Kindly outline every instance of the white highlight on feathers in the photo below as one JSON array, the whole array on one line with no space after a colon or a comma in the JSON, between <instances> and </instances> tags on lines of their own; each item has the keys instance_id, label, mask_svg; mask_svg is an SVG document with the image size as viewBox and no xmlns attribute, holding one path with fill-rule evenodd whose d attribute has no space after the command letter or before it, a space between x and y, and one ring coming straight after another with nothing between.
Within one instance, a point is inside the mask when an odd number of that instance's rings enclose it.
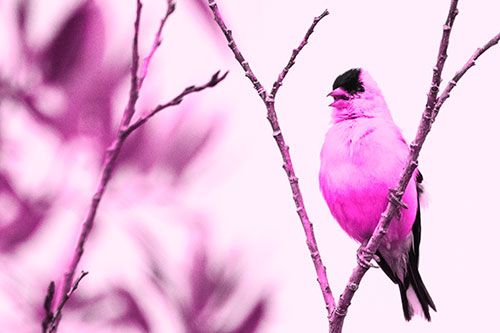
<instances>
[{"instance_id":1,"label":"white highlight on feathers","mask_svg":"<svg viewBox=\"0 0 500 333\"><path fill-rule=\"evenodd\" d=\"M431 199L431 195L430 195L428 190L425 185L425 178L422 183L422 184L417 185L420 187L424 190L423 193L420 193L419 198L420 208L424 208L428 207L429 203Z\"/></svg>"},{"instance_id":2,"label":"white highlight on feathers","mask_svg":"<svg viewBox=\"0 0 500 333\"><path fill-rule=\"evenodd\" d=\"M410 315L412 316L415 314L424 317L424 312L422 307L419 301L415 291L413 287L410 285L406 292L407 298L408 298L409 308Z\"/></svg>"}]
</instances>

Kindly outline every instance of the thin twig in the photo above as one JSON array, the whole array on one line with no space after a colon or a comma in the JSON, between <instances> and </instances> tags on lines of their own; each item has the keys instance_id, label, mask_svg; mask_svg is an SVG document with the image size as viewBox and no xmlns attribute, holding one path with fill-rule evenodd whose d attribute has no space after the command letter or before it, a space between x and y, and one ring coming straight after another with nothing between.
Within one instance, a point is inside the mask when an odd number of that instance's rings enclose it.
<instances>
[{"instance_id":1,"label":"thin twig","mask_svg":"<svg viewBox=\"0 0 500 333\"><path fill-rule=\"evenodd\" d=\"M292 192L297 211L306 236L306 240L316 272L321 291L323 295L329 317L331 316L335 307L335 302L328 281L325 267L322 262L315 238L312 224L309 219L307 214L297 178L295 174L289 151L280 128L275 110L274 98L285 76L293 65L298 54L306 44L316 25L322 18L329 14L326 9L320 16L315 18L298 48L294 49L291 57L288 63L278 77L269 95L252 71L248 63L239 50L230 30L226 26L219 12L217 5L214 0L208 0L209 6L213 13L215 20L224 34L228 42L229 47L242 67L257 92L265 104L267 111L267 116L273 131L273 136L279 148L284 163L283 167L287 175Z\"/></svg>"},{"instance_id":2,"label":"thin twig","mask_svg":"<svg viewBox=\"0 0 500 333\"><path fill-rule=\"evenodd\" d=\"M52 321L54 317L54 315L51 309L55 292L55 285L54 281L51 281L48 288L46 298L45 296L44 304L44 308L45 316L42 322L42 332L47 332L48 328L48 326Z\"/></svg>"},{"instance_id":3,"label":"thin twig","mask_svg":"<svg viewBox=\"0 0 500 333\"><path fill-rule=\"evenodd\" d=\"M313 22L302 41L298 47L292 51L292 55L288 63L279 75L278 79L276 81L273 85L270 95L275 98L278 90L281 85L284 78L288 73L290 69L295 63L296 58L299 53L308 42L309 37L314 31L314 29L319 21L327 15L330 14L326 8L323 13L317 17L315 17Z\"/></svg>"},{"instance_id":4,"label":"thin twig","mask_svg":"<svg viewBox=\"0 0 500 333\"><path fill-rule=\"evenodd\" d=\"M136 129L141 126L153 116L160 111L166 108L180 104L183 100L184 97L192 93L198 92L207 88L215 86L227 76L228 72L224 73L220 78L219 75L220 71L217 71L211 78L207 83L201 86L190 86L184 89L184 91L170 101L164 104L159 105L147 113L143 115L138 119L127 127L124 131L124 135L127 136Z\"/></svg>"},{"instance_id":5,"label":"thin twig","mask_svg":"<svg viewBox=\"0 0 500 333\"><path fill-rule=\"evenodd\" d=\"M257 92L263 101L266 102L267 93L265 88L261 84L251 69L249 63L245 59L242 54L239 50L232 36L232 31L227 28L219 12L218 7L214 0L208 0L209 6L213 13L215 20L221 29L225 36L228 42L228 46L232 51L236 59L240 64L245 72L245 75L252 83Z\"/></svg>"},{"instance_id":6,"label":"thin twig","mask_svg":"<svg viewBox=\"0 0 500 333\"><path fill-rule=\"evenodd\" d=\"M439 97L434 107L431 120L433 123L443 103L447 100L450 95L451 90L455 87L457 83L462 77L471 67L475 65L475 61L486 51L490 48L498 43L500 39L500 33L491 39L483 46L477 49L474 53L470 58L459 71L457 71L453 78L449 81L446 87Z\"/></svg>"},{"instance_id":7,"label":"thin twig","mask_svg":"<svg viewBox=\"0 0 500 333\"><path fill-rule=\"evenodd\" d=\"M447 49L449 44L449 40L453 24L458 13L457 4L458 6L458 0L451 0L448 15L445 23L443 27L443 32L440 44L437 62L436 66L433 69L433 74L431 86L429 91L427 95L428 96L424 113L424 117L430 117L431 113L433 109L437 99L437 95L439 91L439 86L442 80L441 79L442 72L445 62L447 58Z\"/></svg>"},{"instance_id":8,"label":"thin twig","mask_svg":"<svg viewBox=\"0 0 500 333\"><path fill-rule=\"evenodd\" d=\"M131 119L135 112L135 107L139 94L140 86L137 75L139 59L138 46L138 41L139 27L142 5L141 1L137 0L136 18L134 26L134 32L132 56L131 77L131 85L128 104L124 112L120 127L116 138L106 152L103 169L101 173L99 183L96 191L93 196L89 210L83 223L79 238L72 260L64 277L62 289L62 295L67 295L71 287L76 268L83 254L85 244L92 229L99 204L111 177L117 158L125 140L132 132L159 111L182 102L182 98L188 94L202 90L208 87L213 87L225 78L227 73L223 77L219 78L217 72L208 83L200 87L192 86L187 88L169 103L160 106L147 115L145 119L141 118L130 126ZM61 314L53 317L52 324L55 333ZM174 5L169 2L165 19L173 12ZM63 296L59 301L58 310L65 301ZM148 63L155 50L151 50ZM154 44L152 49L156 49L158 45ZM142 80L146 77L141 76Z\"/></svg>"},{"instance_id":9,"label":"thin twig","mask_svg":"<svg viewBox=\"0 0 500 333\"><path fill-rule=\"evenodd\" d=\"M176 3L172 0L167 0L167 10L165 15L162 19L154 40L153 45L148 56L144 58L142 70L139 79L138 85L140 89L147 74L150 62L155 52L161 44L162 40L162 31L165 24L169 16L174 12L176 7Z\"/></svg>"},{"instance_id":10,"label":"thin twig","mask_svg":"<svg viewBox=\"0 0 500 333\"><path fill-rule=\"evenodd\" d=\"M62 299L55 312L48 328L48 332L51 333L55 332L57 327L56 322L57 324L61 316L61 312L64 306L76 289L77 289L80 282L87 274L88 276L88 272L82 271L81 272L80 276L76 279L71 288L67 293L65 293ZM53 282L51 282L52 286ZM49 289L50 291L50 286Z\"/></svg>"},{"instance_id":11,"label":"thin twig","mask_svg":"<svg viewBox=\"0 0 500 333\"><path fill-rule=\"evenodd\" d=\"M134 33L132 49L131 81L130 88L129 96L129 100L126 108L123 115L121 123L120 128L128 126L135 112L135 108L139 95L139 89L138 75L139 59L138 42L139 34L140 20L142 9L142 4L140 0L137 0L136 9L136 19L134 25Z\"/></svg>"}]
</instances>

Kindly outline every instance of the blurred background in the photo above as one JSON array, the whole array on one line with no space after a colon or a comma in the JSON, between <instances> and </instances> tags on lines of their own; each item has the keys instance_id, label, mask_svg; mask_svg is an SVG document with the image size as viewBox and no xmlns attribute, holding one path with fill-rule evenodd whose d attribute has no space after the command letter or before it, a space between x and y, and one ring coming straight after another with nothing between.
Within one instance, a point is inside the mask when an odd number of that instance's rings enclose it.
<instances>
[{"instance_id":1,"label":"blurred background","mask_svg":"<svg viewBox=\"0 0 500 333\"><path fill-rule=\"evenodd\" d=\"M59 332L327 332L326 312L300 224L262 102L233 57L204 0L180 0L165 26L162 44L153 59L137 107L138 115L172 98L189 85L206 83L216 70L230 71L228 77L214 88L187 97L181 105L163 111L127 139L111 181L103 199L79 269L90 271L64 309ZM128 97L130 56L136 1L60 1L0 0L0 272L0 332L39 332L44 314L43 301L51 279L58 285L72 255L81 226L96 187L105 151L114 137ZM356 243L347 237L332 218L318 188L319 153L330 118L328 93L336 76L353 67L367 68L382 89L395 119L409 142L413 139L423 110L449 1L312 1L256 0L251 2L219 0L219 8L238 45L264 86L270 88L315 17L328 7L331 14L321 21L286 79L275 101L281 127L288 144L336 300L355 265ZM352 303L345 324L345 332L377 331L394 332L492 331L499 326L496 317L500 274L495 264L500 221L496 209L499 199L498 154L500 107L498 102L500 50L496 47L485 53L460 82L441 111L421 153L420 164L428 194L422 217L421 274L438 308L430 324L419 318L404 322L398 289L380 270L370 269ZM500 30L499 3L483 0L460 3L443 76L446 83L476 49ZM139 46L142 58L149 52L166 5L164 0L144 0Z\"/></svg>"}]
</instances>

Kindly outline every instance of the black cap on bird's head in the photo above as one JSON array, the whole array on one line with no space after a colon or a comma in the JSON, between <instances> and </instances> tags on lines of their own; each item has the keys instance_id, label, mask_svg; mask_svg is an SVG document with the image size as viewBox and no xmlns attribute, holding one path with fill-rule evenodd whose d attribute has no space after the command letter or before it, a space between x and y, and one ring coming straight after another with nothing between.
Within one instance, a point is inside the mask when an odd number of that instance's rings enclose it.
<instances>
[{"instance_id":1,"label":"black cap on bird's head","mask_svg":"<svg viewBox=\"0 0 500 333\"><path fill-rule=\"evenodd\" d=\"M338 76L333 84L333 90L338 88L342 88L346 92L351 95L365 91L365 88L360 78L361 70L360 68L353 68Z\"/></svg>"},{"instance_id":2,"label":"black cap on bird's head","mask_svg":"<svg viewBox=\"0 0 500 333\"><path fill-rule=\"evenodd\" d=\"M377 84L366 70L361 68L353 68L338 76L333 83L332 91L327 96L333 97L334 101L330 104L334 109L334 116L343 119L353 119L359 117L368 117L380 116L392 119L388 108L382 93Z\"/></svg>"}]
</instances>

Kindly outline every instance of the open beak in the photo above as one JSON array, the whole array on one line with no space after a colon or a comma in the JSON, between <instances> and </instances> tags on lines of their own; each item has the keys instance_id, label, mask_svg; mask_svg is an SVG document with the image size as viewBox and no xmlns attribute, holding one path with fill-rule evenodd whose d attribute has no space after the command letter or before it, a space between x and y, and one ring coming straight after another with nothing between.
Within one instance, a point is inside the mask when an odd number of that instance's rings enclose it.
<instances>
[{"instance_id":1,"label":"open beak","mask_svg":"<svg viewBox=\"0 0 500 333\"><path fill-rule=\"evenodd\" d=\"M346 92L341 88L336 88L336 89L329 93L327 96L332 96L336 102L338 99L347 100L349 99L349 96L347 92Z\"/></svg>"},{"instance_id":2,"label":"open beak","mask_svg":"<svg viewBox=\"0 0 500 333\"><path fill-rule=\"evenodd\" d=\"M334 102L329 106L335 106L339 100L349 100L349 95L346 91L341 88L337 88L331 92L327 95L327 97L330 96L334 98Z\"/></svg>"}]
</instances>

